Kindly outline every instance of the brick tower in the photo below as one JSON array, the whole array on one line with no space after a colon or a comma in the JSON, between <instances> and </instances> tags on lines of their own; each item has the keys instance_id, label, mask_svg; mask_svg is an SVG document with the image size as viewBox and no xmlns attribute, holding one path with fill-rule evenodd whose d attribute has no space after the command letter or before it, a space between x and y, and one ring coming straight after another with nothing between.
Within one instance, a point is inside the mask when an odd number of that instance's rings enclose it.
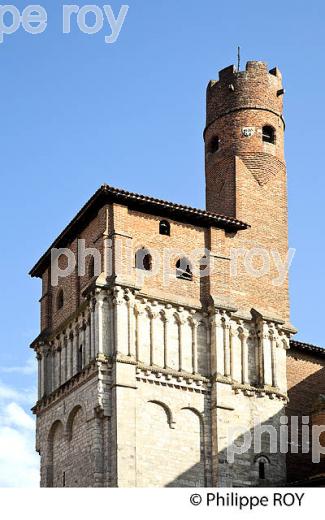
<instances>
[{"instance_id":1,"label":"brick tower","mask_svg":"<svg viewBox=\"0 0 325 520\"><path fill-rule=\"evenodd\" d=\"M37 448L41 456L41 485L78 487L213 486L279 485L286 481L285 454L273 453L265 437L257 450L253 444L230 461L228 454L231 443L228 431L236 425L239 436L252 433L256 423L279 430L287 399L286 352L293 329L290 325L287 274L279 281L278 263L287 255L287 215L286 176L283 152L282 86L279 70L268 71L264 63L249 61L245 72L236 72L233 66L221 71L219 81L210 82L207 95L206 160L207 212L103 185L84 206L32 269L31 275L42 278L41 333L32 344L39 362L38 400L34 408L37 419ZM53 247L61 252L58 263L62 275L55 285L51 281L54 270L51 259ZM80 253L87 253L86 266L80 271ZM66 273L67 258L70 270Z\"/></svg>"},{"instance_id":2,"label":"brick tower","mask_svg":"<svg viewBox=\"0 0 325 520\"><path fill-rule=\"evenodd\" d=\"M285 321L289 321L288 279L275 285L276 276L275 257L284 261L288 252L288 233L286 169L284 157L284 133L285 125L282 113L284 92L281 73L276 67L269 71L265 62L252 61L247 63L246 70L238 72L233 65L220 71L218 81L210 81L207 90L207 109L206 128L204 133L206 170L206 210L245 220L251 226L247 232L233 241L236 248L243 247L251 251L254 257L254 248L258 248L265 252L264 258L259 258L260 262L269 262L269 276L257 277L250 277L251 288L245 292L246 303L260 306L268 313L279 317ZM248 278L245 268L242 279L240 275L236 278L236 284L245 287ZM234 293L238 290L233 286ZM260 256L256 250L256 257Z\"/></svg>"}]
</instances>

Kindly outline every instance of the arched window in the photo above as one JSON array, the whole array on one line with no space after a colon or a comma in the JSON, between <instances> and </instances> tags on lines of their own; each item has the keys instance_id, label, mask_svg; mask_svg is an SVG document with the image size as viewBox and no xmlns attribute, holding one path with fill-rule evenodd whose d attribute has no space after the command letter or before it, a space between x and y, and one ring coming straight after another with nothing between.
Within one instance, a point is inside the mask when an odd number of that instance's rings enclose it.
<instances>
[{"instance_id":1,"label":"arched window","mask_svg":"<svg viewBox=\"0 0 325 520\"><path fill-rule=\"evenodd\" d=\"M260 456L256 459L255 463L257 464L258 470L258 475L260 480L265 480L267 477L267 467L268 467L270 463L269 459L265 456Z\"/></svg>"},{"instance_id":2,"label":"arched window","mask_svg":"<svg viewBox=\"0 0 325 520\"><path fill-rule=\"evenodd\" d=\"M267 142L273 144L275 143L275 131L273 127L268 125L267 125L263 127L262 132L262 138L264 142Z\"/></svg>"},{"instance_id":3,"label":"arched window","mask_svg":"<svg viewBox=\"0 0 325 520\"><path fill-rule=\"evenodd\" d=\"M176 263L176 278L181 279L188 280L192 280L193 275L192 274L192 268L190 263L188 259L186 258L180 258Z\"/></svg>"},{"instance_id":4,"label":"arched window","mask_svg":"<svg viewBox=\"0 0 325 520\"><path fill-rule=\"evenodd\" d=\"M136 252L135 259L135 265L137 269L141 269L143 270L150 271L152 268L152 258L150 253L147 249L143 248Z\"/></svg>"},{"instance_id":5,"label":"arched window","mask_svg":"<svg viewBox=\"0 0 325 520\"><path fill-rule=\"evenodd\" d=\"M214 136L211 140L208 147L208 152L213 154L214 153L218 151L220 146L220 140L218 136Z\"/></svg>"},{"instance_id":6,"label":"arched window","mask_svg":"<svg viewBox=\"0 0 325 520\"><path fill-rule=\"evenodd\" d=\"M59 310L63 308L64 304L64 294L62 289L60 289L57 296L56 306L57 310Z\"/></svg>"},{"instance_id":7,"label":"arched window","mask_svg":"<svg viewBox=\"0 0 325 520\"><path fill-rule=\"evenodd\" d=\"M159 232L161 235L170 236L170 224L168 221L164 220L161 220L159 224Z\"/></svg>"}]
</instances>

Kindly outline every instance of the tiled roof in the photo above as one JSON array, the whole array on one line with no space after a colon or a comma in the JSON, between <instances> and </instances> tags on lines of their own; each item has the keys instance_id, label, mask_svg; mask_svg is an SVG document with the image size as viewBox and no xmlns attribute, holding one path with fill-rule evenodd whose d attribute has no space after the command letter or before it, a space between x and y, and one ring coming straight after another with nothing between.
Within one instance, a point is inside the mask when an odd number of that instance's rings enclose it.
<instances>
[{"instance_id":1,"label":"tiled roof","mask_svg":"<svg viewBox=\"0 0 325 520\"><path fill-rule=\"evenodd\" d=\"M168 217L177 221L187 222L206 227L213 226L225 229L230 231L234 231L247 229L249 225L232 217L211 213L204 210L190 207L123 190L103 184L81 209L35 265L31 270L29 274L34 277L40 277L48 265L52 248L65 247L76 235L93 217L104 204L115 202L126 205L133 209L151 214Z\"/></svg>"},{"instance_id":2,"label":"tiled roof","mask_svg":"<svg viewBox=\"0 0 325 520\"><path fill-rule=\"evenodd\" d=\"M307 353L325 356L325 348L306 343L298 341L292 340L290 342L290 348L306 352Z\"/></svg>"}]
</instances>

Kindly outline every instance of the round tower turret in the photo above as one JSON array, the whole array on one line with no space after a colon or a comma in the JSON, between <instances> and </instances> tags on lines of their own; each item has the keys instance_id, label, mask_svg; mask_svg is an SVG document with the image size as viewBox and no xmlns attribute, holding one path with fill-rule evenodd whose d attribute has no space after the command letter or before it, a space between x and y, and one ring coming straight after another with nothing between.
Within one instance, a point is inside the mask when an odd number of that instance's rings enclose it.
<instances>
[{"instance_id":1,"label":"round tower turret","mask_svg":"<svg viewBox=\"0 0 325 520\"><path fill-rule=\"evenodd\" d=\"M282 77L280 72L276 67L269 72L266 63L257 61L249 61L246 66L246 70L238 72L234 66L227 67L219 72L219 81L210 81L207 90L206 128L204 134L206 149L206 158L208 163L212 155L216 152L220 155L232 153L238 155L243 153L262 152L276 156L283 161L283 143L284 121L282 114L283 106L283 96Z\"/></svg>"},{"instance_id":2,"label":"round tower turret","mask_svg":"<svg viewBox=\"0 0 325 520\"><path fill-rule=\"evenodd\" d=\"M276 68L269 71L265 62L249 61L244 71L237 71L234 66L227 67L219 72L219 80L209 82L207 92L206 127L204 132L206 172L206 194L207 210L223 213L239 217L236 205L236 193L235 172L233 161L239 157L245 166L249 169L259 186L266 184L272 177L276 177L279 171L285 171L284 154L284 131L285 125L282 113L283 109L283 94L282 77L280 71Z\"/></svg>"}]
</instances>

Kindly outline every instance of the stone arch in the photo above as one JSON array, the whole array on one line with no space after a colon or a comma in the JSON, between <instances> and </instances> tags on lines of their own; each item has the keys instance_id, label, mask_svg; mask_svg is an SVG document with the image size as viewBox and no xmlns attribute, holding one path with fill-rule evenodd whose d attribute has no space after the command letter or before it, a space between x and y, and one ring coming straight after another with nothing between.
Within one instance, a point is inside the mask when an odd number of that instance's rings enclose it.
<instances>
[{"instance_id":1,"label":"stone arch","mask_svg":"<svg viewBox=\"0 0 325 520\"><path fill-rule=\"evenodd\" d=\"M154 394L150 400L141 399L137 411L137 449L136 456L139 488L151 486L158 487L201 487L205 485L205 458L201 452L201 447L204 443L202 414L195 408L187 407L181 408L181 404L175 408L171 397L163 400L159 400L160 395ZM150 402L157 406L149 406ZM185 400L184 405L188 404Z\"/></svg>"},{"instance_id":2,"label":"stone arch","mask_svg":"<svg viewBox=\"0 0 325 520\"><path fill-rule=\"evenodd\" d=\"M63 431L63 424L61 420L60 419L56 419L52 424L49 431L48 438L48 442L49 444L53 443L53 440L56 433L58 429L62 428Z\"/></svg>"},{"instance_id":3,"label":"stone arch","mask_svg":"<svg viewBox=\"0 0 325 520\"><path fill-rule=\"evenodd\" d=\"M198 417L199 421L200 429L200 454L201 460L205 461L205 447L204 443L205 433L205 429L203 416L201 412L195 408L190 406L185 406L187 407L182 407L181 410L188 410Z\"/></svg>"},{"instance_id":4,"label":"stone arch","mask_svg":"<svg viewBox=\"0 0 325 520\"><path fill-rule=\"evenodd\" d=\"M197 408L190 406L179 407L177 412L176 421L175 437L170 448L172 452L172 458L175 462L174 478L168 483L168 487L204 487L206 484L206 463L204 433L204 423L202 414Z\"/></svg>"},{"instance_id":5,"label":"stone arch","mask_svg":"<svg viewBox=\"0 0 325 520\"><path fill-rule=\"evenodd\" d=\"M70 412L67 420L66 427L66 435L68 440L71 441L72 435L73 423L78 412L81 410L82 413L83 411L82 406L78 404L79 405L74 406Z\"/></svg>"},{"instance_id":6,"label":"stone arch","mask_svg":"<svg viewBox=\"0 0 325 520\"><path fill-rule=\"evenodd\" d=\"M64 429L63 424L60 419L55 420L50 428L48 436L48 447L47 451L48 455L46 469L46 475L47 487L59 487L60 485L61 462L60 459L60 451L64 442Z\"/></svg>"},{"instance_id":7,"label":"stone arch","mask_svg":"<svg viewBox=\"0 0 325 520\"><path fill-rule=\"evenodd\" d=\"M164 411L166 413L167 421L169 425L169 427L173 429L175 427L175 423L174 419L173 414L170 407L165 403L161 401L157 400L150 400L147 402L160 406Z\"/></svg>"},{"instance_id":8,"label":"stone arch","mask_svg":"<svg viewBox=\"0 0 325 520\"><path fill-rule=\"evenodd\" d=\"M189 410L193 412L199 419L199 420L203 428L203 416L201 412L195 408L190 406L186 406L179 409L182 410Z\"/></svg>"},{"instance_id":9,"label":"stone arch","mask_svg":"<svg viewBox=\"0 0 325 520\"><path fill-rule=\"evenodd\" d=\"M67 440L66 445L66 457L67 459L65 475L66 483L64 484L68 487L87 487L89 483L89 469L92 465L91 456L91 432L89 429L89 424L86 419L86 414L83 406L78 404L72 408L68 416L66 427L66 436ZM73 460L73 464L69 463Z\"/></svg>"}]
</instances>

